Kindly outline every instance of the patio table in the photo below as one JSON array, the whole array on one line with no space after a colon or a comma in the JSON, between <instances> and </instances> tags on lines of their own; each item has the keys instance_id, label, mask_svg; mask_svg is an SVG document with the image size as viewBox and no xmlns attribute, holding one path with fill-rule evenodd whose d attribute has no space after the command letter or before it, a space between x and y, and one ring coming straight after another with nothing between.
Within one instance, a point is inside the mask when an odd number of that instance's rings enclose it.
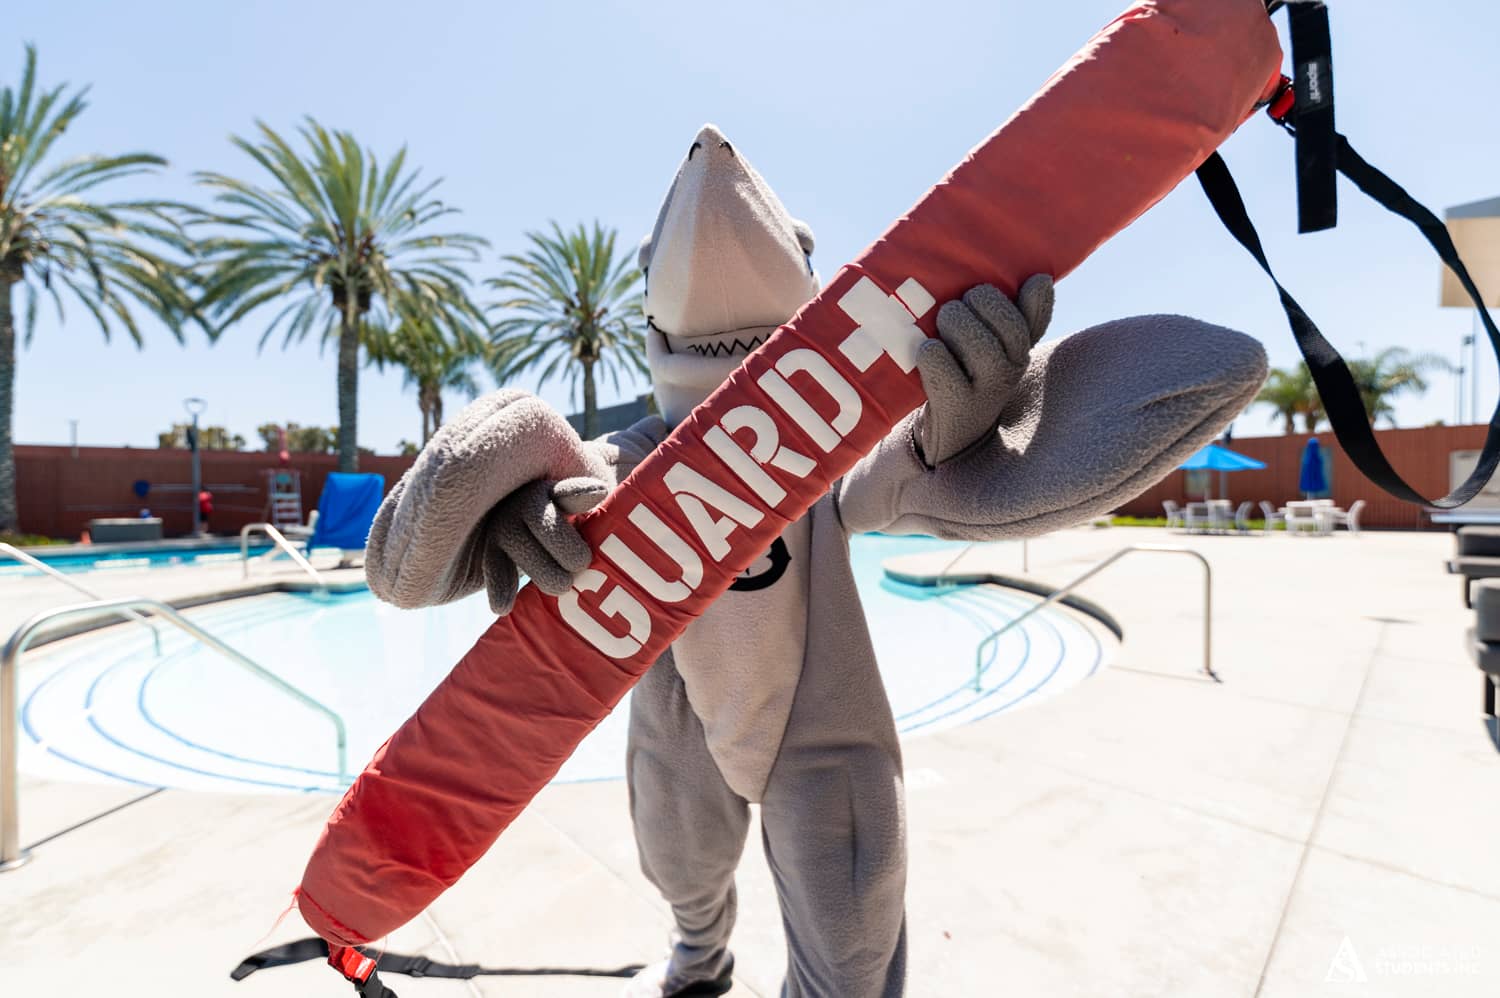
<instances>
[{"instance_id":1,"label":"patio table","mask_svg":"<svg viewBox=\"0 0 1500 998\"><path fill-rule=\"evenodd\" d=\"M1310 524L1319 535L1327 535L1332 533L1337 517L1345 511L1330 499L1290 501L1279 511L1285 514L1288 532L1296 533L1302 524Z\"/></svg>"}]
</instances>

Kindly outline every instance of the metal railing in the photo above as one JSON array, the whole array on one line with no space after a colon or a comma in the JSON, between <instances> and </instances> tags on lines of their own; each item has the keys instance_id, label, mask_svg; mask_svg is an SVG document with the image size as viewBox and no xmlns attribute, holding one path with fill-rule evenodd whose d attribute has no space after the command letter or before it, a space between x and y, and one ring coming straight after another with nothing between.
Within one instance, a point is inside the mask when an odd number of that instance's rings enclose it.
<instances>
[{"instance_id":1,"label":"metal railing","mask_svg":"<svg viewBox=\"0 0 1500 998\"><path fill-rule=\"evenodd\" d=\"M944 566L936 575L938 585L944 585L947 577L957 564L977 546L993 542L975 541L967 544L951 559ZM1022 560L1022 574L1029 574L1029 538L1021 538Z\"/></svg>"},{"instance_id":2,"label":"metal railing","mask_svg":"<svg viewBox=\"0 0 1500 998\"><path fill-rule=\"evenodd\" d=\"M67 606L40 612L23 623L0 650L0 872L16 868L26 861L19 844L19 798L17 729L18 721L18 669L21 656L38 630L47 624L66 617L114 613L123 616L132 611L146 610L185 632L297 701L329 718L336 730L339 785L347 782L347 741L345 723L337 713L236 650L185 617L166 603L153 599L133 597Z\"/></svg>"},{"instance_id":3,"label":"metal railing","mask_svg":"<svg viewBox=\"0 0 1500 998\"><path fill-rule=\"evenodd\" d=\"M1203 650L1203 673L1212 678L1219 679L1212 666L1212 569L1206 558L1196 550L1184 546L1143 544L1124 547L1105 558L1049 595L1044 599L984 638L976 647L974 687L976 692L980 691L982 675L985 669L983 654L985 649L993 645L1005 634L1038 612L1064 598L1080 585L1129 554L1136 552L1152 552L1188 555L1199 561L1204 569Z\"/></svg>"},{"instance_id":4,"label":"metal railing","mask_svg":"<svg viewBox=\"0 0 1500 998\"><path fill-rule=\"evenodd\" d=\"M31 567L35 568L92 600L100 601L105 598L51 566L7 543L0 543L0 554L7 555ZM152 631L154 650L158 657L161 653L160 631L156 624L143 615L132 610L127 611L125 615L142 623Z\"/></svg>"},{"instance_id":5,"label":"metal railing","mask_svg":"<svg viewBox=\"0 0 1500 998\"><path fill-rule=\"evenodd\" d=\"M248 578L250 569L249 550L249 538L253 532L263 532L271 539L275 546L285 553L305 572L311 577L321 590L327 591L327 583L302 553L298 551L273 524L261 522L248 524L242 527L240 534L242 569L242 576Z\"/></svg>"}]
</instances>

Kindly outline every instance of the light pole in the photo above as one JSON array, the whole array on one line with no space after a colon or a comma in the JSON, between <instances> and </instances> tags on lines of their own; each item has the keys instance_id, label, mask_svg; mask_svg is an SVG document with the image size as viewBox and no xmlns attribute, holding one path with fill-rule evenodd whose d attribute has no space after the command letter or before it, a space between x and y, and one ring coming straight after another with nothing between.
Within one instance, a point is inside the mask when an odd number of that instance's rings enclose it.
<instances>
[{"instance_id":1,"label":"light pole","mask_svg":"<svg viewBox=\"0 0 1500 998\"><path fill-rule=\"evenodd\" d=\"M190 502L192 517L192 527L191 536L196 538L201 536L201 524L200 505L198 499L202 486L199 447L199 416L206 408L205 400L195 397L183 400L184 407L191 417L191 423L188 433L188 440L191 453L192 483Z\"/></svg>"}]
</instances>

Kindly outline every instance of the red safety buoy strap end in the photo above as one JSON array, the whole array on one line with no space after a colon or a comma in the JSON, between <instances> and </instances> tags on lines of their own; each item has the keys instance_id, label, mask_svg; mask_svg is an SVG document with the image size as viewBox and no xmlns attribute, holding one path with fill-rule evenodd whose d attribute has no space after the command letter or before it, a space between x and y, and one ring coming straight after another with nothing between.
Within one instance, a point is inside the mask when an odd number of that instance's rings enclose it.
<instances>
[{"instance_id":1,"label":"red safety buoy strap end","mask_svg":"<svg viewBox=\"0 0 1500 998\"><path fill-rule=\"evenodd\" d=\"M398 998L395 992L384 986L376 972L377 960L354 948L329 946L328 963L354 985L356 993L365 998Z\"/></svg>"},{"instance_id":2,"label":"red safety buoy strap end","mask_svg":"<svg viewBox=\"0 0 1500 998\"><path fill-rule=\"evenodd\" d=\"M1267 115L1279 124L1285 124L1294 109L1295 101L1295 88L1293 80L1283 73L1280 77L1279 85L1266 107Z\"/></svg>"}]
</instances>

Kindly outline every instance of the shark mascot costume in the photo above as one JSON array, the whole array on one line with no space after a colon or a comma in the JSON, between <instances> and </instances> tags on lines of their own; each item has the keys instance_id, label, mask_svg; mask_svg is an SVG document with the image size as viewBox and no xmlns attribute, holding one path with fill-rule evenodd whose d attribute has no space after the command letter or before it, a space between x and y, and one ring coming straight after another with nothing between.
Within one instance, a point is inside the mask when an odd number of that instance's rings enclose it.
<instances>
[{"instance_id":1,"label":"shark mascot costume","mask_svg":"<svg viewBox=\"0 0 1500 998\"><path fill-rule=\"evenodd\" d=\"M1265 378L1266 358L1254 339L1189 318L1159 315L1114 321L1035 349L1052 311L1052 280L1042 275L1025 282L1015 301L985 285L940 308L939 337L922 345L917 364L928 402L901 423L799 520L657 661L632 693L626 776L642 870L670 904L676 925L670 958L643 971L626 989L629 996L714 995L730 990L733 961L728 945L736 914L735 873L750 826L750 803L759 804L764 845L779 897L788 947L787 998L890 998L905 990L905 829L900 747L850 567L848 535L871 530L977 540L1034 536L1108 511L1147 488L1215 436L1251 399ZM566 517L594 506L756 347L819 290L810 228L793 218L740 152L712 125L694 139L641 252L652 383L662 414L596 441L582 442L558 413L525 392L504 389L474 403L428 443L475 488L442 488L409 473L387 499L371 533L367 572L375 594L402 607L438 604L486 587L496 613L509 610L522 572L548 593L561 594L590 562L590 551ZM404 494L426 506L425 519L447 523L445 542L410 549L391 530L390 513ZM475 509L474 495L505 496L491 508ZM807 460L786 449L771 462ZM568 469L539 480L536 468Z\"/></svg>"}]
</instances>

